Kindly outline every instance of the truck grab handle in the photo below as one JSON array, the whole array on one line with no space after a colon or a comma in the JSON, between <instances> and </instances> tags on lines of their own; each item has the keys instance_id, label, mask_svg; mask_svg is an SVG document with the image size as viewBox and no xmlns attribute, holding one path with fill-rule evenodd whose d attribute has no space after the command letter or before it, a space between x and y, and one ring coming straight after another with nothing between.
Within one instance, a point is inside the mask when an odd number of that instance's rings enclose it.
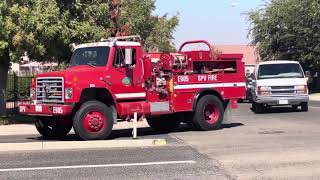
<instances>
[{"instance_id":1,"label":"truck grab handle","mask_svg":"<svg viewBox=\"0 0 320 180\"><path fill-rule=\"evenodd\" d=\"M186 45L191 44L196 44L200 43L205 44L209 47L211 53L210 54L210 59L211 59L213 60L215 56L214 57L214 52L213 48L210 43L204 40L196 40L194 41L189 41L185 42L180 46L179 51L180 52L182 52L182 50Z\"/></svg>"}]
</instances>

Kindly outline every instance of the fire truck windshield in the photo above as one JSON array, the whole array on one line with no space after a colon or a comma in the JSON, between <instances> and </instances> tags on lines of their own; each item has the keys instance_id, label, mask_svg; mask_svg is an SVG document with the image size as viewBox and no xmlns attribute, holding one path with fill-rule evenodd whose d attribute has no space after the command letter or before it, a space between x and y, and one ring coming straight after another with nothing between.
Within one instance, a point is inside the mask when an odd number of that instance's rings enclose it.
<instances>
[{"instance_id":1,"label":"fire truck windshield","mask_svg":"<svg viewBox=\"0 0 320 180\"><path fill-rule=\"evenodd\" d=\"M82 65L88 65L93 67L100 66L105 66L107 63L110 51L110 47L85 47L87 48L82 48L76 49L74 53L73 54L71 61L71 67Z\"/></svg>"}]
</instances>

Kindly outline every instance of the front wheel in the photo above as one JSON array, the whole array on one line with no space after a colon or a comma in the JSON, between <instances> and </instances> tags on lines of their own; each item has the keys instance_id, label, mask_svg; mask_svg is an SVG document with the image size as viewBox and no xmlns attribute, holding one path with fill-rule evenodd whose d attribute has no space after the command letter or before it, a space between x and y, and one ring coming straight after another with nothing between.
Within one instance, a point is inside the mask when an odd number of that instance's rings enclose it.
<instances>
[{"instance_id":1,"label":"front wheel","mask_svg":"<svg viewBox=\"0 0 320 180\"><path fill-rule=\"evenodd\" d=\"M73 124L74 129L77 135L78 135L84 140L105 140L110 134L112 130L113 126L114 119L111 106L109 107L102 103L97 101L89 101L84 103L76 113L74 117Z\"/></svg>"},{"instance_id":2,"label":"front wheel","mask_svg":"<svg viewBox=\"0 0 320 180\"><path fill-rule=\"evenodd\" d=\"M292 105L293 110L297 111L298 109L298 105Z\"/></svg>"},{"instance_id":3,"label":"front wheel","mask_svg":"<svg viewBox=\"0 0 320 180\"><path fill-rule=\"evenodd\" d=\"M35 122L35 126L38 132L46 139L56 139L63 138L69 133L72 128L72 122L70 119L54 118L38 117Z\"/></svg>"},{"instance_id":4,"label":"front wheel","mask_svg":"<svg viewBox=\"0 0 320 180\"><path fill-rule=\"evenodd\" d=\"M254 113L258 114L263 113L265 109L264 110L264 105L261 103L252 102L252 108L254 112Z\"/></svg>"},{"instance_id":5,"label":"front wheel","mask_svg":"<svg viewBox=\"0 0 320 180\"><path fill-rule=\"evenodd\" d=\"M223 120L224 114L224 109L223 105L221 101L218 97L210 95L206 95L201 98L197 104L196 110L195 113L193 120L194 123L198 128L199 129L207 131L208 130L216 130L220 128Z\"/></svg>"}]
</instances>

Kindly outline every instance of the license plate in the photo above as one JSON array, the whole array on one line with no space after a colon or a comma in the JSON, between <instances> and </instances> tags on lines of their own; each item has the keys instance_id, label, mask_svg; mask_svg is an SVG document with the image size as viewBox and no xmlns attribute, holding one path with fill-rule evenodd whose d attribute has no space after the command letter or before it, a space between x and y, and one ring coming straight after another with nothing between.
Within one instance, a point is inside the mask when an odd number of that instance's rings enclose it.
<instances>
[{"instance_id":1,"label":"license plate","mask_svg":"<svg viewBox=\"0 0 320 180\"><path fill-rule=\"evenodd\" d=\"M37 112L42 112L42 105L36 105L35 110Z\"/></svg>"},{"instance_id":2,"label":"license plate","mask_svg":"<svg viewBox=\"0 0 320 180\"><path fill-rule=\"evenodd\" d=\"M279 100L279 104L281 105L285 105L289 104L288 100Z\"/></svg>"}]
</instances>

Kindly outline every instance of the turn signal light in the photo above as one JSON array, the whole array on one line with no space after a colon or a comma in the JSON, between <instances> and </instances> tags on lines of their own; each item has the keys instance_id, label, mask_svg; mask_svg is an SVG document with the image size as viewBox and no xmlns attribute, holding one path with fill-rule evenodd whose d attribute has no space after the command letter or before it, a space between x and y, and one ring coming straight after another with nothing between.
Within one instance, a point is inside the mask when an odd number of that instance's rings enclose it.
<instances>
[{"instance_id":1,"label":"turn signal light","mask_svg":"<svg viewBox=\"0 0 320 180\"><path fill-rule=\"evenodd\" d=\"M296 92L298 94L308 94L308 89L307 85L303 85L301 86L295 86Z\"/></svg>"},{"instance_id":2,"label":"turn signal light","mask_svg":"<svg viewBox=\"0 0 320 180\"><path fill-rule=\"evenodd\" d=\"M269 86L258 86L258 87L257 91L258 95L271 95L271 87Z\"/></svg>"}]
</instances>

